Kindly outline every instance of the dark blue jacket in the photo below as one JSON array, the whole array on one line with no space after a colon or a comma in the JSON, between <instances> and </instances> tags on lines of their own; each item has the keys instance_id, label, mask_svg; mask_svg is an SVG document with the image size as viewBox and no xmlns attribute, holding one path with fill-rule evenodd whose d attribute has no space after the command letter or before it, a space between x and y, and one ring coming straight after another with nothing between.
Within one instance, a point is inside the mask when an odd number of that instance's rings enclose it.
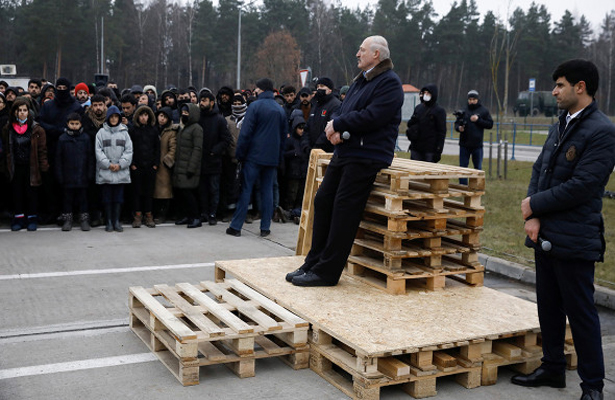
<instances>
[{"instance_id":1,"label":"dark blue jacket","mask_svg":"<svg viewBox=\"0 0 615 400\"><path fill-rule=\"evenodd\" d=\"M392 71L393 65L389 58L380 63L369 72L366 77L361 73L356 77L341 106L338 116L334 116L333 125L335 131L342 133L346 131L350 132L350 138L335 147L335 152L339 158L362 158L380 161L390 165L394 156L394 151L401 119L401 109L404 97L401 81L397 75Z\"/></svg>"},{"instance_id":2,"label":"dark blue jacket","mask_svg":"<svg viewBox=\"0 0 615 400\"><path fill-rule=\"evenodd\" d=\"M240 162L248 161L260 165L277 167L281 161L288 127L286 115L283 109L274 99L271 91L261 93L258 97L258 100L254 101L248 108L238 139L236 149L236 157Z\"/></svg>"},{"instance_id":3,"label":"dark blue jacket","mask_svg":"<svg viewBox=\"0 0 615 400\"><path fill-rule=\"evenodd\" d=\"M467 103L465 110L465 119L464 132L460 132L459 146L473 149L476 148L482 148L484 139L484 129L491 129L493 126L493 120L487 108L480 103L471 106ZM460 123L456 120L455 125L455 130L459 132ZM470 119L472 115L477 115L478 119L473 123Z\"/></svg>"},{"instance_id":4,"label":"dark blue jacket","mask_svg":"<svg viewBox=\"0 0 615 400\"><path fill-rule=\"evenodd\" d=\"M87 188L90 182L93 181L95 174L95 157L92 149L90 136L82 131L77 135L70 135L67 133L62 134L58 141L55 157L56 161L54 166L57 182L64 188Z\"/></svg>"},{"instance_id":5,"label":"dark blue jacket","mask_svg":"<svg viewBox=\"0 0 615 400\"><path fill-rule=\"evenodd\" d=\"M41 108L36 121L44 128L47 136L47 145L49 157L49 162L52 167L55 161L56 150L56 146L60 136L64 133L65 128L67 124L67 117L72 113L77 113L82 116L84 112L79 102L74 97L70 96L62 103L58 98L45 102Z\"/></svg>"},{"instance_id":6,"label":"dark blue jacket","mask_svg":"<svg viewBox=\"0 0 615 400\"><path fill-rule=\"evenodd\" d=\"M552 243L551 255L558 258L581 258L593 261L602 261L605 248L603 220L601 213L604 188L615 165L615 127L593 102L576 118L572 120L560 140L559 125L565 123L565 113L560 117L560 121L551 127L547 140L539 157L534 165L527 195L531 197L530 204L534 217L540 218L540 237ZM537 244L526 238L526 246L540 249Z\"/></svg>"}]
</instances>

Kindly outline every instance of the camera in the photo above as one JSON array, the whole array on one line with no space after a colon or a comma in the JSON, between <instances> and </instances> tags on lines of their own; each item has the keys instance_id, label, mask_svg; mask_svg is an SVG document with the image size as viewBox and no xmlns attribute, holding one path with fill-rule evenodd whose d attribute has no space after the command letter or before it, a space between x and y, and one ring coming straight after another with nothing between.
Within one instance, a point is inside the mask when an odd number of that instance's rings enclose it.
<instances>
[{"instance_id":1,"label":"camera","mask_svg":"<svg viewBox=\"0 0 615 400\"><path fill-rule=\"evenodd\" d=\"M456 118L455 124L458 126L465 126L467 123L467 118L466 114L464 110L459 109L459 110L454 111L453 114Z\"/></svg>"}]
</instances>

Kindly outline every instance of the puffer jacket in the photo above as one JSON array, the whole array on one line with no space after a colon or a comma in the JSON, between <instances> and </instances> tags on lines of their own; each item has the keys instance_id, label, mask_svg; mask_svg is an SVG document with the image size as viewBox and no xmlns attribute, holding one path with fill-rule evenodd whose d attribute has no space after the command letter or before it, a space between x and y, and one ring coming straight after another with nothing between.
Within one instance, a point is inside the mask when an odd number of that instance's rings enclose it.
<instances>
[{"instance_id":1,"label":"puffer jacket","mask_svg":"<svg viewBox=\"0 0 615 400\"><path fill-rule=\"evenodd\" d=\"M96 144L95 149L97 165L96 180L96 184L126 184L131 182L129 168L132 162L133 152L132 142L129 135L127 127L121 123L113 127L109 126L108 122L111 115L116 114L120 114L119 109L115 106L111 106L107 112L107 118L103 126L96 135ZM111 164L120 164L120 171L112 172L109 168Z\"/></svg>"},{"instance_id":2,"label":"puffer jacket","mask_svg":"<svg viewBox=\"0 0 615 400\"><path fill-rule=\"evenodd\" d=\"M327 152L332 152L334 147L324 133L326 125L333 115L337 113L342 102L332 93L323 98L316 101L311 110L309 118L306 122L305 132L301 140L301 146L305 154L309 155L310 151L315 148L321 149Z\"/></svg>"},{"instance_id":3,"label":"puffer jacket","mask_svg":"<svg viewBox=\"0 0 615 400\"><path fill-rule=\"evenodd\" d=\"M200 115L200 110L197 105L190 103L186 105L189 111L188 122L181 128L177 135L177 142L175 164L173 172L173 185L178 188L187 189L192 189L198 187L200 176L203 139L203 132L201 127L198 123Z\"/></svg>"},{"instance_id":4,"label":"puffer jacket","mask_svg":"<svg viewBox=\"0 0 615 400\"><path fill-rule=\"evenodd\" d=\"M201 110L199 124L203 130L203 139L201 169L201 174L220 174L222 167L222 156L227 150L233 141L225 117L221 114L213 110Z\"/></svg>"},{"instance_id":5,"label":"puffer jacket","mask_svg":"<svg viewBox=\"0 0 615 400\"><path fill-rule=\"evenodd\" d=\"M150 107L142 105L137 108L134 114L133 125L129 130L129 134L133 144L133 157L132 164L139 169L152 168L160 164L160 140L157 129L155 126L155 117L153 112ZM149 121L147 125L140 124L139 116L144 113L149 114Z\"/></svg>"},{"instance_id":6,"label":"puffer jacket","mask_svg":"<svg viewBox=\"0 0 615 400\"><path fill-rule=\"evenodd\" d=\"M565 115L561 116L559 122L552 126L542 151L533 167L532 176L527 194L530 198L532 216L540 219L540 235L542 239L550 241L552 246L549 254L557 258L580 258L593 261L602 261L605 248L604 233L604 224L601 212L604 189L615 164L615 127L599 109L594 101L578 117L572 120L560 140L559 125L565 123ZM526 238L526 246L542 251L539 245Z\"/></svg>"},{"instance_id":7,"label":"puffer jacket","mask_svg":"<svg viewBox=\"0 0 615 400\"><path fill-rule=\"evenodd\" d=\"M334 130L341 133L348 131L350 138L335 146L335 152L339 158L360 158L383 162L389 166L393 159L395 146L399 132L399 125L401 121L401 109L404 97L401 81L393 70L393 63L389 58L381 62L365 75L361 73L356 77L345 98L339 111L339 116L334 116L333 121Z\"/></svg>"}]
</instances>

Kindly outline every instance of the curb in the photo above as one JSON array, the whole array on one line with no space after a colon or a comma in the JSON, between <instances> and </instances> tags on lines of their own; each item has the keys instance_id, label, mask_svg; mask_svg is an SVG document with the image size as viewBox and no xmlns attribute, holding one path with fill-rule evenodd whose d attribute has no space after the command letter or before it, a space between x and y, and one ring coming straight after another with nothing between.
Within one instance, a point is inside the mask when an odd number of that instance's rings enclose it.
<instances>
[{"instance_id":1,"label":"curb","mask_svg":"<svg viewBox=\"0 0 615 400\"><path fill-rule=\"evenodd\" d=\"M486 270L521 282L535 286L536 280L536 274L535 270L520 264L505 260L496 257L479 254L479 260L484 266ZM594 298L597 305L613 310L615 310L615 290L610 289L599 285L594 285L595 289Z\"/></svg>"}]
</instances>

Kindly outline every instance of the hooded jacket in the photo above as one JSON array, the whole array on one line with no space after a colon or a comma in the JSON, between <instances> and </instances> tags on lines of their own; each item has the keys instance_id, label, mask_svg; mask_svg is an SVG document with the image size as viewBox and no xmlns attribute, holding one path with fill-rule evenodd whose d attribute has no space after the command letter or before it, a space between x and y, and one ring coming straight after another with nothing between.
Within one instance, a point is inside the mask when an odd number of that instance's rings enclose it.
<instances>
[{"instance_id":1,"label":"hooded jacket","mask_svg":"<svg viewBox=\"0 0 615 400\"><path fill-rule=\"evenodd\" d=\"M540 235L542 239L550 241L552 245L551 256L563 259L580 258L593 261L602 261L605 249L604 224L601 212L604 189L615 166L615 125L598 108L594 101L576 118L571 120L560 140L559 126L565 123L565 112L560 117L560 121L551 127L542 151L533 167L532 175L527 194L530 198L532 216L540 219ZM542 251L541 246L526 238L526 246Z\"/></svg>"},{"instance_id":2,"label":"hooded jacket","mask_svg":"<svg viewBox=\"0 0 615 400\"><path fill-rule=\"evenodd\" d=\"M422 88L421 92L428 91L432 97L429 102L424 101L417 105L411 118L408 122L407 136L410 141L410 149L423 153L434 153L435 159L439 159L443 149L446 133L446 110L437 104L438 94L437 86L433 84L429 84Z\"/></svg>"},{"instance_id":3,"label":"hooded jacket","mask_svg":"<svg viewBox=\"0 0 615 400\"><path fill-rule=\"evenodd\" d=\"M161 106L164 107L169 107L173 110L172 113L172 119L173 123L178 124L180 120L180 113L178 109L177 108L177 97L173 91L169 90L164 90L161 95L162 103L161 101ZM170 106L166 105L164 99L168 96L172 96L175 101L173 106Z\"/></svg>"},{"instance_id":4,"label":"hooded jacket","mask_svg":"<svg viewBox=\"0 0 615 400\"><path fill-rule=\"evenodd\" d=\"M133 126L129 128L129 132L133 145L133 154L132 165L139 169L143 169L147 168L152 169L160 164L160 141L158 132L155 126L155 117L153 111L148 106L142 105L134 111ZM148 124L142 125L139 121L139 116L144 113L149 115Z\"/></svg>"},{"instance_id":5,"label":"hooded jacket","mask_svg":"<svg viewBox=\"0 0 615 400\"><path fill-rule=\"evenodd\" d=\"M399 125L401 121L401 109L404 97L401 81L393 70L393 63L389 58L381 62L366 74L360 73L354 80L339 111L339 116L334 116L333 125L335 131L342 133L346 131L350 133L350 138L335 146L335 152L339 158L359 158L380 161L389 165L393 161L395 145L397 140Z\"/></svg>"},{"instance_id":6,"label":"hooded jacket","mask_svg":"<svg viewBox=\"0 0 615 400\"><path fill-rule=\"evenodd\" d=\"M161 161L156 175L156 179L154 193L153 197L157 199L169 199L173 197L172 188L172 169L174 167L177 142L177 133L179 129L179 125L172 123L171 118L172 110L168 107L164 107L155 114L163 113L167 115L169 121L167 125L159 127L160 131L160 157Z\"/></svg>"},{"instance_id":7,"label":"hooded jacket","mask_svg":"<svg viewBox=\"0 0 615 400\"><path fill-rule=\"evenodd\" d=\"M36 187L42 185L42 172L49 171L48 155L48 151L46 143L46 131L29 116L27 123L31 132L30 157L29 163L30 171L30 185ZM15 172L15 161L13 155L13 134L15 134L12 125L16 120L15 116L9 114L9 119L3 130L2 136L4 146L6 146L6 159L9 179L12 180Z\"/></svg>"},{"instance_id":8,"label":"hooded jacket","mask_svg":"<svg viewBox=\"0 0 615 400\"><path fill-rule=\"evenodd\" d=\"M305 121L302 116L297 116L293 121L291 133L289 137L286 141L284 157L285 177L292 179L302 179L306 177L307 167L307 158L301 146L301 142L302 136L297 135L297 127L301 124L305 124ZM305 129L303 134L305 137Z\"/></svg>"},{"instance_id":9,"label":"hooded jacket","mask_svg":"<svg viewBox=\"0 0 615 400\"><path fill-rule=\"evenodd\" d=\"M132 162L133 152L132 142L129 135L127 127L120 123L112 128L109 124L109 117L114 114L121 115L119 110L115 105L108 108L106 121L103 126L96 135L96 140L95 151L97 164L96 171L96 184L126 184L131 182L129 168ZM120 171L112 172L109 168L111 164L120 164Z\"/></svg>"},{"instance_id":10,"label":"hooded jacket","mask_svg":"<svg viewBox=\"0 0 615 400\"><path fill-rule=\"evenodd\" d=\"M217 103L219 111L225 117L226 117L232 114L232 110L231 106L232 104L232 100L234 93L232 88L228 86L221 87L216 96ZM221 98L223 94L228 94L229 98L228 102L223 103Z\"/></svg>"},{"instance_id":11,"label":"hooded jacket","mask_svg":"<svg viewBox=\"0 0 615 400\"><path fill-rule=\"evenodd\" d=\"M200 110L200 115L199 124L203 130L202 160L201 163L201 174L220 174L222 167L222 156L227 150L233 141L225 117L221 114L217 112L212 108L211 110Z\"/></svg>"},{"instance_id":12,"label":"hooded jacket","mask_svg":"<svg viewBox=\"0 0 615 400\"><path fill-rule=\"evenodd\" d=\"M258 99L249 106L238 138L236 150L236 157L240 162L247 161L260 165L277 167L281 162L288 125L285 112L273 98L273 92L267 91L259 94Z\"/></svg>"},{"instance_id":13,"label":"hooded jacket","mask_svg":"<svg viewBox=\"0 0 615 400\"><path fill-rule=\"evenodd\" d=\"M198 106L189 102L187 105L189 112L188 122L181 128L177 135L177 144L175 162L175 166L173 172L173 183L175 187L186 189L193 189L199 186L203 139L203 130L199 124L200 110Z\"/></svg>"}]
</instances>

